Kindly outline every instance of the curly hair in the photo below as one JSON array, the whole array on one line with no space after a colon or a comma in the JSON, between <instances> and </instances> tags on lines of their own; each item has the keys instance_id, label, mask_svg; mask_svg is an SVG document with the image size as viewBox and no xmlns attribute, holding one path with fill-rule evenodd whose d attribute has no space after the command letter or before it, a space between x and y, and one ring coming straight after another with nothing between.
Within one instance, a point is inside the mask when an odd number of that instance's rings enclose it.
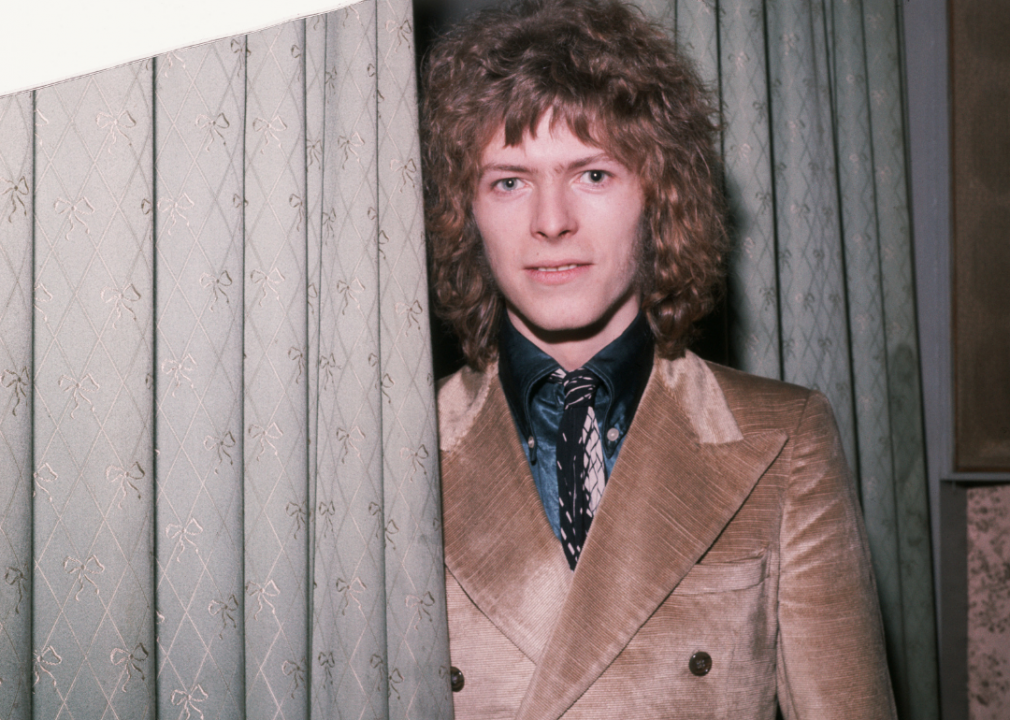
<instances>
[{"instance_id":1,"label":"curly hair","mask_svg":"<svg viewBox=\"0 0 1010 720\"><path fill-rule=\"evenodd\" d=\"M659 353L666 358L680 355L691 337L694 323L713 309L722 285L727 247L724 206L714 137L717 129L713 102L689 62L680 55L664 30L618 0L522 0L506 7L486 10L467 18L439 40L427 56L423 76L422 133L429 256L437 313L456 330L469 365L481 370L496 357L498 321L505 303L496 288L472 212L483 151L503 126L506 146L515 146L534 133L541 118L550 112L552 125L563 121L581 142L605 150L637 174L642 185L644 244L638 276L640 303L650 323Z\"/></svg>"}]
</instances>

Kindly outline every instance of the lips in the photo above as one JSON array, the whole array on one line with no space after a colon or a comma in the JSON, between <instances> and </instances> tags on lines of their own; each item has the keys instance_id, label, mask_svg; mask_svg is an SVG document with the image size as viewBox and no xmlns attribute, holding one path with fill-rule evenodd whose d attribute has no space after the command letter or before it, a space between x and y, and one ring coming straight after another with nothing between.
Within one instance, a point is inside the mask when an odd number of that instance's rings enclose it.
<instances>
[{"instance_id":1,"label":"lips","mask_svg":"<svg viewBox=\"0 0 1010 720\"><path fill-rule=\"evenodd\" d=\"M561 272L573 269L579 266L575 263L549 267L537 267L532 269L538 272Z\"/></svg>"}]
</instances>

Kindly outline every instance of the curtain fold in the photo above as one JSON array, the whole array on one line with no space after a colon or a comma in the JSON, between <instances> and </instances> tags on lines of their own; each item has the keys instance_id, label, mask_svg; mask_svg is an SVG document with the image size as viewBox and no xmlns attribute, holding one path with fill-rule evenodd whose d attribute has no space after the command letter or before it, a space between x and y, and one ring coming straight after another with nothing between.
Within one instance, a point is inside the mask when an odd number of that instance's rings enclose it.
<instances>
[{"instance_id":1,"label":"curtain fold","mask_svg":"<svg viewBox=\"0 0 1010 720\"><path fill-rule=\"evenodd\" d=\"M639 0L644 10L669 26L706 81L719 95L723 120L722 147L735 248L729 267L730 358L741 369L820 389L832 402L849 462L857 477L872 551L899 714L903 718L937 718L938 710L935 628L905 159L898 16L895 3L881 0Z\"/></svg>"},{"instance_id":2,"label":"curtain fold","mask_svg":"<svg viewBox=\"0 0 1010 720\"><path fill-rule=\"evenodd\" d=\"M168 54L0 100L0 372L0 563L6 584L0 599L0 717L256 718L451 717L434 413L420 189L410 2L369 0L336 12Z\"/></svg>"}]
</instances>

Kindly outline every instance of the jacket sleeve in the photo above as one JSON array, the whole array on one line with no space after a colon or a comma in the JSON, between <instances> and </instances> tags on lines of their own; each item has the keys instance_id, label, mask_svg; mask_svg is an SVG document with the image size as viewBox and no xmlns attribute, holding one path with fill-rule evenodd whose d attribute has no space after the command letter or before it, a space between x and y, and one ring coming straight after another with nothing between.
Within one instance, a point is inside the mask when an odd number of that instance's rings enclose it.
<instances>
[{"instance_id":1,"label":"jacket sleeve","mask_svg":"<svg viewBox=\"0 0 1010 720\"><path fill-rule=\"evenodd\" d=\"M789 482L785 489L780 534L781 559L778 610L778 698L785 720L862 720L894 718L895 713L875 583L873 577L866 534L852 476L849 472L830 405L821 393L812 392L786 450L792 454Z\"/></svg>"}]
</instances>

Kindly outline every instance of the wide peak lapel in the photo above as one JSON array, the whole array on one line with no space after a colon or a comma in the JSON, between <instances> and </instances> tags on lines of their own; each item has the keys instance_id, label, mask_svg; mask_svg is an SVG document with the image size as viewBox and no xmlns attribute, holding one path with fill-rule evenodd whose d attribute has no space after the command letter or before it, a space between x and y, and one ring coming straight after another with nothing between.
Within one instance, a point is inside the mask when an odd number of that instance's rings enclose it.
<instances>
[{"instance_id":1,"label":"wide peak lapel","mask_svg":"<svg viewBox=\"0 0 1010 720\"><path fill-rule=\"evenodd\" d=\"M678 387L706 387L692 373L712 373L699 360L673 385L668 367L659 366L654 370L589 533L565 603L533 677L517 717L522 720L554 720L562 715L596 680L721 533L786 442L786 434L779 432L741 434L721 395L714 397L708 392L707 402L717 401L714 408L685 408ZM700 417L706 424L702 436L719 442L701 442L697 425ZM685 396L697 400L697 392L686 392Z\"/></svg>"},{"instance_id":2,"label":"wide peak lapel","mask_svg":"<svg viewBox=\"0 0 1010 720\"><path fill-rule=\"evenodd\" d=\"M496 374L483 405L477 412L468 431L442 459L443 516L446 565L471 600L521 651L536 662L566 597L572 576L560 544L549 527L526 458L518 444L517 434Z\"/></svg>"}]
</instances>

